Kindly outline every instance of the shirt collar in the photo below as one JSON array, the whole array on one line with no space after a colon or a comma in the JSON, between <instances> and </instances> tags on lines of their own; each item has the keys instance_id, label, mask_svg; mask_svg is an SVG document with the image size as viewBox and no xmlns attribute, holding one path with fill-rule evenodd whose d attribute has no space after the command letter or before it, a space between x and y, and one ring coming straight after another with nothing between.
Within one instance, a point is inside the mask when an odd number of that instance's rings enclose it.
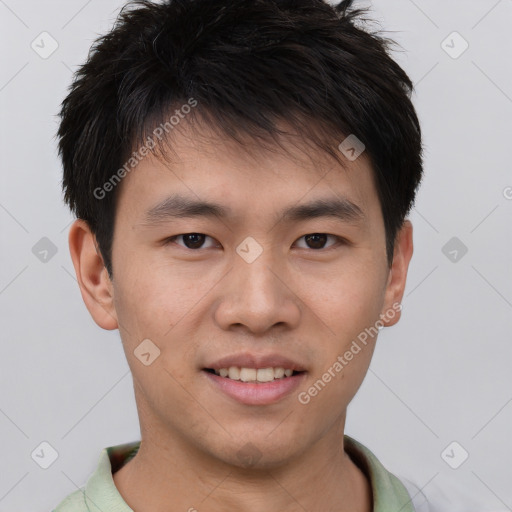
<instances>
[{"instance_id":1,"label":"shirt collar","mask_svg":"<svg viewBox=\"0 0 512 512\"><path fill-rule=\"evenodd\" d=\"M368 478L371 485L373 496L373 512L415 512L411 499L406 489L399 479L385 468L373 453L365 446L349 436L344 435L344 446L347 453L354 462Z\"/></svg>"}]
</instances>

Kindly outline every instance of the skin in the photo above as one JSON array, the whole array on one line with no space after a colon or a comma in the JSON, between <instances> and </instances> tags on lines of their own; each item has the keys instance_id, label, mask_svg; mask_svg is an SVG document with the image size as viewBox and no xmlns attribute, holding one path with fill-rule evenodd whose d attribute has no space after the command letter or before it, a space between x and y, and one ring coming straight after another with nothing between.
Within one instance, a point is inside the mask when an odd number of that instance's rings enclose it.
<instances>
[{"instance_id":1,"label":"skin","mask_svg":"<svg viewBox=\"0 0 512 512\"><path fill-rule=\"evenodd\" d=\"M94 237L85 221L76 220L69 233L70 251L84 301L95 322L104 329L119 329L132 374L141 430L141 447L136 457L114 474L114 482L126 503L137 512L211 511L242 510L249 512L306 511L371 512L373 495L367 478L344 451L343 437L347 408L367 372L377 337L369 338L367 345L307 404L300 403L296 395L310 387L349 348L353 340L401 301L413 248L411 223L407 219L397 237L391 269L386 259L384 223L369 161L364 154L344 167L320 154L309 151L310 158L289 146L290 154L259 148L250 152L224 139L187 137L184 129L172 140L176 154L172 164L147 155L120 185L113 244L113 280L109 279ZM201 371L207 363L222 356L244 352L282 354L304 364L308 373L299 389L272 405L242 405L215 389ZM191 198L217 202L230 207L235 215L228 218L177 218L150 226L144 223L146 211L176 191ZM365 220L357 223L326 217L290 223L275 218L283 208L315 199L345 197L360 206ZM256 239L264 251L254 262L248 264L235 250L248 235ZM133 350L148 337L160 350L160 356L149 366L142 365ZM246 465L237 454L250 442L259 455L254 465ZM205 233L204 245L179 237L166 245L164 239L188 233ZM330 236L321 242L307 244L305 234L324 233L341 237L345 244ZM384 318L384 327L399 321L400 310Z\"/></svg>"}]
</instances>

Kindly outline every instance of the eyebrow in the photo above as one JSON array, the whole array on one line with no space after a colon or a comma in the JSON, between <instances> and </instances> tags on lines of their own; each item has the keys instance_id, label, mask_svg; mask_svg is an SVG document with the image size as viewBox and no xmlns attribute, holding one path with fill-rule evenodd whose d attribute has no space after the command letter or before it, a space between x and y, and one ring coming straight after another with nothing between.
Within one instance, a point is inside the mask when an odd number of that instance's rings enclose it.
<instances>
[{"instance_id":1,"label":"eyebrow","mask_svg":"<svg viewBox=\"0 0 512 512\"><path fill-rule=\"evenodd\" d=\"M232 210L228 207L217 203L192 199L176 194L165 199L148 210L145 214L144 225L149 226L155 225L178 218L197 218L201 217L225 219L232 215ZM308 203L291 206L277 213L276 221L293 222L302 221L324 217L333 217L344 222L356 223L361 222L365 219L365 214L359 206L343 196L334 198L318 199Z\"/></svg>"}]
</instances>

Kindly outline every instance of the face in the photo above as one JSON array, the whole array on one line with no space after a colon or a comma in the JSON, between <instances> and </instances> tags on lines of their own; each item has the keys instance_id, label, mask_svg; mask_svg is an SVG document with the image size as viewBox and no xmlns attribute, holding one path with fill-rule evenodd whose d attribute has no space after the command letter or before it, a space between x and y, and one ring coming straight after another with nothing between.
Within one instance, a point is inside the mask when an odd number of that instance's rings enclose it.
<instances>
[{"instance_id":1,"label":"face","mask_svg":"<svg viewBox=\"0 0 512 512\"><path fill-rule=\"evenodd\" d=\"M106 282L102 309L88 296L86 304L100 326L119 329L133 378L143 437L145 431L157 432L163 444L167 435L191 450L230 464L272 467L305 453L321 440L343 429L346 409L361 383L368 368L375 343L376 324L391 325L399 319L396 303L401 299L410 254L397 253L390 273L386 257L384 224L370 166L364 154L344 168L332 160L260 150L249 153L221 139L198 145L179 135L174 143L177 158L170 164L147 155L122 182L117 209L112 258L114 280ZM408 246L398 243L395 251Z\"/></svg>"}]
</instances>

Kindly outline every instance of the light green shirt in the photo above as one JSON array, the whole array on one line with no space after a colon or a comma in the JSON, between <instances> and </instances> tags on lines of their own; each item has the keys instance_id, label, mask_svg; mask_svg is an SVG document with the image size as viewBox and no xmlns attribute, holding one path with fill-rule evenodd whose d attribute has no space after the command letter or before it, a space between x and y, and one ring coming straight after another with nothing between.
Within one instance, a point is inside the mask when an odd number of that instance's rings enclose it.
<instances>
[{"instance_id":1,"label":"light green shirt","mask_svg":"<svg viewBox=\"0 0 512 512\"><path fill-rule=\"evenodd\" d=\"M115 485L112 474L119 469L135 455L140 445L140 441L105 448L101 453L97 468L87 481L85 487L74 492L64 499L52 512L133 512L123 499ZM373 494L373 512L415 512L411 499L405 487L398 478L386 470L373 453L362 444L345 435L345 450L354 462L363 472L370 482Z\"/></svg>"}]
</instances>

